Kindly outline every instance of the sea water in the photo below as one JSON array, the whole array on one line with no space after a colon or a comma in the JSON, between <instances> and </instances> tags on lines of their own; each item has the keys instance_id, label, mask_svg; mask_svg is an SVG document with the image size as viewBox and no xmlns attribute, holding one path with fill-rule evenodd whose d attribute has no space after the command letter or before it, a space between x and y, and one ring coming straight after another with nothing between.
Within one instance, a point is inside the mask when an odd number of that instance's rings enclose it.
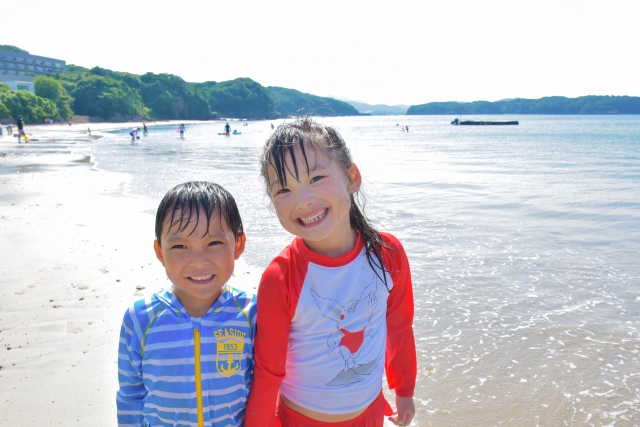
<instances>
[{"instance_id":1,"label":"sea water","mask_svg":"<svg viewBox=\"0 0 640 427\"><path fill-rule=\"evenodd\" d=\"M403 244L411 263L416 311L414 324L419 366L415 398L417 412L415 426L640 425L640 116L517 116L504 118L519 120L520 126L450 126L450 116L331 117L318 120L337 128L347 142L362 173L368 213L378 229L395 234ZM225 186L236 198L249 239L243 258L260 270L292 239L278 223L259 177L258 157L275 121L230 122L242 135L223 136L221 122L188 125L184 140L172 126L149 126L150 134L132 145L127 131L116 131L93 143L70 146L73 152L91 155L98 168L132 174L128 191L159 200L171 186L189 180L210 180Z\"/></svg>"}]
</instances>

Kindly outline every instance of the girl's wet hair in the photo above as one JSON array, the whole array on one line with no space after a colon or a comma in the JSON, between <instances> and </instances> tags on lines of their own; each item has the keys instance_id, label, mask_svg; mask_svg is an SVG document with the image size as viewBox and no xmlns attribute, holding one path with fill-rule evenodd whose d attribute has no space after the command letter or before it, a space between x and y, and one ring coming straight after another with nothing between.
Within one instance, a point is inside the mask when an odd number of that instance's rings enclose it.
<instances>
[{"instance_id":1,"label":"girl's wet hair","mask_svg":"<svg viewBox=\"0 0 640 427\"><path fill-rule=\"evenodd\" d=\"M217 216L221 220L224 216L227 226L237 240L244 232L241 218L235 201L231 194L221 186L214 183L202 181L191 181L176 186L167 193L159 204L156 216L155 230L156 238L160 245L163 230L167 230L164 235L168 235L173 226L177 226L176 232L184 231L195 217L192 234L196 229L202 212L208 226L212 219Z\"/></svg>"},{"instance_id":2,"label":"girl's wet hair","mask_svg":"<svg viewBox=\"0 0 640 427\"><path fill-rule=\"evenodd\" d=\"M265 145L261 157L261 175L265 184L267 195L271 197L271 187L269 179L269 170L276 173L277 179L280 187L286 188L287 173L299 180L301 167L306 168L306 173L310 172L309 158L312 154L315 160L320 155L327 154L342 167L346 174L353 161L351 154L344 140L334 128L322 125L307 117L302 117L278 126ZM351 227L358 231L364 241L367 260L375 273L383 282L388 289L385 267L381 249L386 247L380 235L371 225L370 220L364 215L366 202L362 193L359 191L350 195L350 207L349 214ZM294 151L297 146L304 160L304 165L298 165ZM291 160L290 165L285 161L288 153Z\"/></svg>"}]
</instances>

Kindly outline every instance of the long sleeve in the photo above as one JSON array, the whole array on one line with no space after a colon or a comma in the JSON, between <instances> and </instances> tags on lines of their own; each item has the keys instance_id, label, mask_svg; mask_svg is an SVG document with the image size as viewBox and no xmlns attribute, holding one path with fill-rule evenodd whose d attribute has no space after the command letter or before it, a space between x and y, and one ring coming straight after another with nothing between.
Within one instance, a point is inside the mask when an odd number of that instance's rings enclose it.
<instances>
[{"instance_id":1,"label":"long sleeve","mask_svg":"<svg viewBox=\"0 0 640 427\"><path fill-rule=\"evenodd\" d=\"M292 268L284 250L281 255L275 259L264 272L258 290L258 310L257 331L255 345L255 373L248 401L245 422L245 427L274 427L282 425L276 415L276 407L279 394L280 386L286 374L285 369L292 318L296 308L300 292L300 287L305 271L301 268Z\"/></svg>"},{"instance_id":2,"label":"long sleeve","mask_svg":"<svg viewBox=\"0 0 640 427\"><path fill-rule=\"evenodd\" d=\"M142 412L147 391L143 383L141 369L142 355L137 351L135 343L138 341L133 331L133 323L128 311L122 325L120 335L118 355L118 372L119 388L116 399L118 427L131 426L139 427L143 425L144 418Z\"/></svg>"},{"instance_id":3,"label":"long sleeve","mask_svg":"<svg viewBox=\"0 0 640 427\"><path fill-rule=\"evenodd\" d=\"M413 397L417 372L417 363L415 341L412 327L414 312L414 304L410 269L407 257L401 244L395 237L385 233L381 233L387 246L384 257L387 268L393 282L393 287L388 298L386 319L387 325L387 335L385 367L389 389L395 389L396 396Z\"/></svg>"}]
</instances>

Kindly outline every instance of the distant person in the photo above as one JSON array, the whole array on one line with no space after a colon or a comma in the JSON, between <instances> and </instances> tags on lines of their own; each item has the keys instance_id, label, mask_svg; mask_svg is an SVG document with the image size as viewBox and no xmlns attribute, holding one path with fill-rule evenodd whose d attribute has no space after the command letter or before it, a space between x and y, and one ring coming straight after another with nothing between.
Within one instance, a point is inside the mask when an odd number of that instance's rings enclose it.
<instances>
[{"instance_id":1,"label":"distant person","mask_svg":"<svg viewBox=\"0 0 640 427\"><path fill-rule=\"evenodd\" d=\"M409 128L410 127L406 126L406 132L409 132Z\"/></svg>"},{"instance_id":2,"label":"distant person","mask_svg":"<svg viewBox=\"0 0 640 427\"><path fill-rule=\"evenodd\" d=\"M87 130L89 136L91 136L91 131L89 127Z\"/></svg>"},{"instance_id":3,"label":"distant person","mask_svg":"<svg viewBox=\"0 0 640 427\"><path fill-rule=\"evenodd\" d=\"M148 135L148 131L145 123L143 123L143 135L146 136Z\"/></svg>"},{"instance_id":4,"label":"distant person","mask_svg":"<svg viewBox=\"0 0 640 427\"><path fill-rule=\"evenodd\" d=\"M256 331L256 300L254 295L231 286L228 282L234 270L235 262L245 250L245 237L241 217L232 195L219 185L208 182L188 182L174 187L163 198L157 210L154 247L156 256L164 267L170 286L134 303L125 313L120 333L118 356L118 371L119 389L116 396L118 426L243 426L247 398L253 377L253 350Z\"/></svg>"},{"instance_id":5,"label":"distant person","mask_svg":"<svg viewBox=\"0 0 640 427\"><path fill-rule=\"evenodd\" d=\"M231 128L228 122L227 122L225 126L225 132L228 136L230 134L231 130Z\"/></svg>"},{"instance_id":6,"label":"distant person","mask_svg":"<svg viewBox=\"0 0 640 427\"><path fill-rule=\"evenodd\" d=\"M13 129L12 124L8 124L6 127L7 133L7 135L12 136L13 134Z\"/></svg>"},{"instance_id":7,"label":"distant person","mask_svg":"<svg viewBox=\"0 0 640 427\"><path fill-rule=\"evenodd\" d=\"M271 128L273 131L274 127L273 123L271 123L271 124Z\"/></svg>"},{"instance_id":8,"label":"distant person","mask_svg":"<svg viewBox=\"0 0 640 427\"><path fill-rule=\"evenodd\" d=\"M135 143L135 140L140 137L138 137L138 133L140 130L140 128L132 128L129 133L131 136L131 143Z\"/></svg>"},{"instance_id":9,"label":"distant person","mask_svg":"<svg viewBox=\"0 0 640 427\"><path fill-rule=\"evenodd\" d=\"M180 138L183 138L186 131L185 125L183 124L181 124L178 129L179 130Z\"/></svg>"},{"instance_id":10,"label":"distant person","mask_svg":"<svg viewBox=\"0 0 640 427\"><path fill-rule=\"evenodd\" d=\"M0 126L0 138L3 138L3 128L4 127Z\"/></svg>"},{"instance_id":11,"label":"distant person","mask_svg":"<svg viewBox=\"0 0 640 427\"><path fill-rule=\"evenodd\" d=\"M19 115L17 123L18 127L18 142L21 143L21 139L23 139L24 137L25 143L28 143L24 129L23 115Z\"/></svg>"},{"instance_id":12,"label":"distant person","mask_svg":"<svg viewBox=\"0 0 640 427\"><path fill-rule=\"evenodd\" d=\"M68 126L72 127L70 126L72 126L72 122L70 121L68 122Z\"/></svg>"}]
</instances>

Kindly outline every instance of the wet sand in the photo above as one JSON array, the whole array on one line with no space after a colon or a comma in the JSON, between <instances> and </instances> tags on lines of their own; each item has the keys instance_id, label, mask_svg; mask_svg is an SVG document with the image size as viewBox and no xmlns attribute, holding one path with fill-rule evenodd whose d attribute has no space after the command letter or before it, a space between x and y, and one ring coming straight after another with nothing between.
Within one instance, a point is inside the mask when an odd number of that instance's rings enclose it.
<instances>
[{"instance_id":1,"label":"wet sand","mask_svg":"<svg viewBox=\"0 0 640 427\"><path fill-rule=\"evenodd\" d=\"M30 169L0 176L0 354L0 424L14 426L75 425L116 426L115 393L117 389L117 346L122 315L130 304L168 285L164 271L153 252L155 210L159 201L125 195L122 188L130 179L129 175L93 170L90 163L79 162L73 167L39 167L33 158L8 156L0 159L2 163L33 164ZM237 286L249 289L257 284L260 272L247 266L240 258L232 282ZM43 126L44 130L27 128L33 139L45 138L55 132L54 126ZM66 138L86 138L81 134L66 129L57 133Z\"/></svg>"}]
</instances>

